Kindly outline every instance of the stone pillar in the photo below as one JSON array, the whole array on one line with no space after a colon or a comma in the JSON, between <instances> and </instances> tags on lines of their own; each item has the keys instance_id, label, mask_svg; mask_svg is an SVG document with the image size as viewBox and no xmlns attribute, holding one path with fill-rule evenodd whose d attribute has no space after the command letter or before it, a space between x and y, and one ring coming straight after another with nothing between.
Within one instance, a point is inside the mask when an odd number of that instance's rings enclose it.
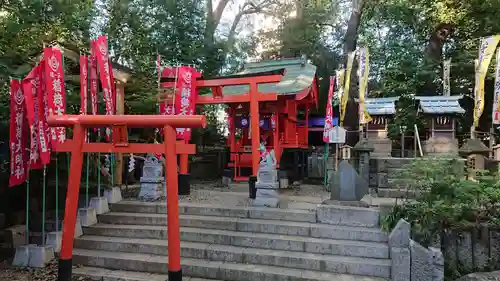
<instances>
[{"instance_id":1,"label":"stone pillar","mask_svg":"<svg viewBox=\"0 0 500 281\"><path fill-rule=\"evenodd\" d=\"M363 138L355 145L353 149L358 153L358 166L359 170L358 170L361 177L368 183L369 183L370 161L370 155L374 150L373 146L368 142L368 140Z\"/></svg>"},{"instance_id":2,"label":"stone pillar","mask_svg":"<svg viewBox=\"0 0 500 281\"><path fill-rule=\"evenodd\" d=\"M478 139L468 139L464 144L459 150L460 155L461 155L467 159L467 174L469 178L474 179L476 176L476 172L480 170L484 170L485 167L486 158L491 150Z\"/></svg>"},{"instance_id":3,"label":"stone pillar","mask_svg":"<svg viewBox=\"0 0 500 281\"><path fill-rule=\"evenodd\" d=\"M163 167L162 163L149 154L147 158L144 162L143 171L143 175L140 179L140 183L141 187L139 195L139 199L149 201L154 201L159 199L162 195L162 193L165 198L167 194L163 194L163 189L165 181L163 174Z\"/></svg>"},{"instance_id":4,"label":"stone pillar","mask_svg":"<svg viewBox=\"0 0 500 281\"><path fill-rule=\"evenodd\" d=\"M410 238L410 224L404 220L401 219L392 231L389 236L389 246L391 262L391 273L392 281L406 281L410 280L411 268Z\"/></svg>"}]
</instances>

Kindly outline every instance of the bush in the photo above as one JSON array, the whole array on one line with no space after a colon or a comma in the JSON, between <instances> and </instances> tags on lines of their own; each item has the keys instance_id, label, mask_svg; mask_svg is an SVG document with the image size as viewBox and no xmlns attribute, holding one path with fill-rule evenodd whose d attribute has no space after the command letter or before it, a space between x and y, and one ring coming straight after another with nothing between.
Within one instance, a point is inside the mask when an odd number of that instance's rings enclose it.
<instances>
[{"instance_id":1,"label":"bush","mask_svg":"<svg viewBox=\"0 0 500 281\"><path fill-rule=\"evenodd\" d=\"M474 180L468 180L463 177L463 162L456 159L436 159L424 158L405 166L403 171L396 176L397 183L406 185L408 189L416 191L419 195L416 200L406 200L401 204L394 206L391 212L383 218L382 224L383 230L390 231L400 219L406 219L412 226L412 235L413 239L425 246L430 245L437 236L444 230L459 230L470 226L489 225L500 225L500 185L499 178L495 175L490 175L483 172Z\"/></svg>"}]
</instances>

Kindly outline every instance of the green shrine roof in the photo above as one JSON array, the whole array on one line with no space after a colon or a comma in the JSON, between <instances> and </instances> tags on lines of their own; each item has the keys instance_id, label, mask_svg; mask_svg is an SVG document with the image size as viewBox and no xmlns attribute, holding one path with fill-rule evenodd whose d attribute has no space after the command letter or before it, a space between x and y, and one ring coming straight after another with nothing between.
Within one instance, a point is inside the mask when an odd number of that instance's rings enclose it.
<instances>
[{"instance_id":1,"label":"green shrine roof","mask_svg":"<svg viewBox=\"0 0 500 281\"><path fill-rule=\"evenodd\" d=\"M316 73L316 67L313 65L308 63L306 59L282 59L280 60L272 60L246 64L243 71L233 74L236 75L241 75L262 73L266 76L266 72L273 72L279 70L285 69L285 73L281 81L277 83L259 84L259 92L264 93L276 93L280 95L294 95L311 86L314 80ZM235 95L247 93L249 90L249 85L239 85L235 86L227 86L223 88L223 95Z\"/></svg>"}]
</instances>

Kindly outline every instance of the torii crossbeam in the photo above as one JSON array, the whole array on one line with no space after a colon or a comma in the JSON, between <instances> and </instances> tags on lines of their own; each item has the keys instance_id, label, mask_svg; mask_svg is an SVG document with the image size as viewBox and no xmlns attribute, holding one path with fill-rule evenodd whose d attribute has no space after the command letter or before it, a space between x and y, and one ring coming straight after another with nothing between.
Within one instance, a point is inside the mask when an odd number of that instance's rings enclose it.
<instances>
[{"instance_id":1,"label":"torii crossbeam","mask_svg":"<svg viewBox=\"0 0 500 281\"><path fill-rule=\"evenodd\" d=\"M199 115L184 116L134 115L65 115L61 116L50 116L47 123L52 127L73 127L73 139L67 140L53 149L58 152L71 152L70 170L65 208L64 222L58 272L58 281L72 281L72 258L79 192L84 152L110 152L133 153L164 153L167 161L175 164L166 165L167 199L168 243L168 275L170 281L182 281L182 274L180 260L180 238L178 204L178 187L177 154L195 154L195 145L176 141L176 133L175 128L199 128L207 126L205 116ZM164 127L165 138L163 144L129 144L127 127L151 127L155 128ZM85 129L91 127L109 127L113 127L113 143L85 143Z\"/></svg>"}]
</instances>

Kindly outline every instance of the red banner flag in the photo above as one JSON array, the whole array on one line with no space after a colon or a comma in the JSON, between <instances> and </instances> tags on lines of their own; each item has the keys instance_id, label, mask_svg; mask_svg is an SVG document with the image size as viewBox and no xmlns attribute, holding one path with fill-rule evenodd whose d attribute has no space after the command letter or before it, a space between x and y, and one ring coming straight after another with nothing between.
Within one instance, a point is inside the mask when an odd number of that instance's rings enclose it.
<instances>
[{"instance_id":1,"label":"red banner flag","mask_svg":"<svg viewBox=\"0 0 500 281\"><path fill-rule=\"evenodd\" d=\"M95 43L95 54L97 58L97 63L100 75L101 84L105 105L106 115L114 115L113 92L113 88L111 79L112 75L110 73L109 58L108 53L107 40L105 36L99 36L98 40ZM107 141L110 141L110 136L111 130L108 128L106 128L106 135Z\"/></svg>"},{"instance_id":2,"label":"red banner flag","mask_svg":"<svg viewBox=\"0 0 500 281\"><path fill-rule=\"evenodd\" d=\"M92 114L95 115L98 113L98 81L97 60L96 62L95 40L91 40L91 55L90 62L91 68L90 73L91 85L90 89L91 99L91 104Z\"/></svg>"},{"instance_id":3,"label":"red banner flag","mask_svg":"<svg viewBox=\"0 0 500 281\"><path fill-rule=\"evenodd\" d=\"M39 119L39 115L38 113L40 108L44 104L39 104L38 93L39 92L38 88L41 87L40 82L40 72L42 69L37 64L32 70L22 81L22 90L24 94L25 101L26 107L26 112L28 124L28 127L30 131L30 142L29 161L29 165L30 169L39 169L43 167L40 156L39 141L39 125L38 127Z\"/></svg>"},{"instance_id":4,"label":"red banner flag","mask_svg":"<svg viewBox=\"0 0 500 281\"><path fill-rule=\"evenodd\" d=\"M88 57L86 56L80 56L80 93L81 103L80 114L84 114L85 115L87 114L88 106Z\"/></svg>"},{"instance_id":5,"label":"red banner flag","mask_svg":"<svg viewBox=\"0 0 500 281\"><path fill-rule=\"evenodd\" d=\"M196 96L196 91L194 83L196 79L200 75L194 68L182 66L178 67L177 74L177 80L175 100L175 115L190 115L194 114L195 108ZM177 139L183 139L189 142L191 135L191 128L177 128Z\"/></svg>"},{"instance_id":6,"label":"red banner flag","mask_svg":"<svg viewBox=\"0 0 500 281\"><path fill-rule=\"evenodd\" d=\"M41 61L39 66L40 66L39 76L40 86L37 90L38 106L38 124L40 157L43 165L46 165L50 163L50 142L49 144L50 134L49 127L47 123L48 114L49 110L48 105L48 95L46 89L44 68L45 66L45 61Z\"/></svg>"},{"instance_id":7,"label":"red banner flag","mask_svg":"<svg viewBox=\"0 0 500 281\"><path fill-rule=\"evenodd\" d=\"M22 89L21 82L17 80L11 80L10 85L10 167L9 186L12 187L23 183L27 178L28 171L27 162L28 162L27 155L27 145L28 137L25 133L26 121L25 122L26 116L25 101Z\"/></svg>"},{"instance_id":8,"label":"red banner flag","mask_svg":"<svg viewBox=\"0 0 500 281\"><path fill-rule=\"evenodd\" d=\"M65 106L66 102L65 97L64 72L63 69L62 54L60 50L55 48L44 48L46 89L48 97L48 103L49 115L61 115L65 114ZM50 128L51 143L51 147L55 148L58 143L62 143L66 140L65 127L60 127L54 128Z\"/></svg>"},{"instance_id":9,"label":"red banner flag","mask_svg":"<svg viewBox=\"0 0 500 281\"><path fill-rule=\"evenodd\" d=\"M97 63L100 74L101 85L106 108L106 115L113 115L113 105L112 92L113 90L110 73L108 51L106 37L101 35L96 42L95 49L95 54L97 58Z\"/></svg>"},{"instance_id":10,"label":"red banner flag","mask_svg":"<svg viewBox=\"0 0 500 281\"><path fill-rule=\"evenodd\" d=\"M323 141L327 143L329 142L329 133L328 133L333 127L333 123L332 125L333 119L333 105L332 107L334 89L335 77L331 75L330 79L330 83L326 108L325 123L324 128Z\"/></svg>"}]
</instances>

